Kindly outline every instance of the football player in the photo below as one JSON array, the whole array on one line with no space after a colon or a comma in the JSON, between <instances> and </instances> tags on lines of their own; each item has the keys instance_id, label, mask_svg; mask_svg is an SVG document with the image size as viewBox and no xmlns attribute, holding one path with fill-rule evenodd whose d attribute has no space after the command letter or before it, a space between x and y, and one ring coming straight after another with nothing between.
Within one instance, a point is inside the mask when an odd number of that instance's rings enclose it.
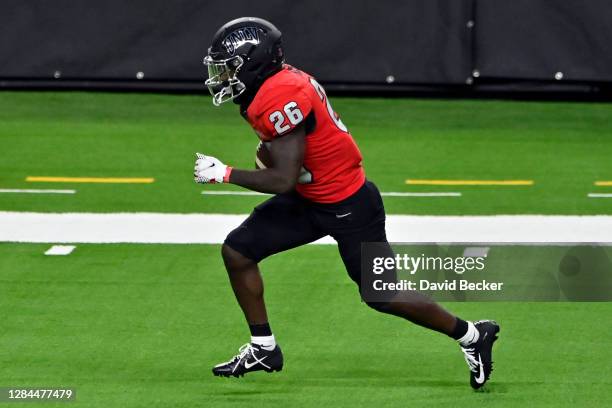
<instances>
[{"instance_id":1,"label":"football player","mask_svg":"<svg viewBox=\"0 0 612 408\"><path fill-rule=\"evenodd\" d=\"M263 283L257 263L270 255L312 242L328 235L337 240L340 256L350 277L357 285L361 286L361 242L378 242L388 246L385 230L385 213L380 193L374 183L366 179L360 151L347 128L333 109L323 88L312 76L285 63L280 31L269 22L259 18L244 17L228 22L216 32L204 61L208 69L207 85L217 106L228 101L238 104L241 114L268 148L272 163L268 168L253 170L234 169L216 158L198 153L194 171L195 181L199 183L231 183L255 191L275 195L256 207L250 216L228 235L222 247L222 255L234 293L248 323L252 337L230 361L216 365L211 371L218 376L240 376L253 371L279 372L283 366L283 356L270 327L263 296ZM428 298L416 292L402 292L388 301L363 300L375 310L400 317L427 328L445 334L458 341L470 369L470 383L473 388L480 388L487 381L492 370L492 346L500 329L496 322L489 320L470 322L456 317Z\"/></svg>"}]
</instances>

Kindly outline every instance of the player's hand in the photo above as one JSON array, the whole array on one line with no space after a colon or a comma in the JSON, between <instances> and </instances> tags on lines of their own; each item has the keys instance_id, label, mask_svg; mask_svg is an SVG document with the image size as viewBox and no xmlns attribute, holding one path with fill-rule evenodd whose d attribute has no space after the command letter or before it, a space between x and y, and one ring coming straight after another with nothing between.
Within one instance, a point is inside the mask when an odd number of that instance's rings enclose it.
<instances>
[{"instance_id":1,"label":"player's hand","mask_svg":"<svg viewBox=\"0 0 612 408\"><path fill-rule=\"evenodd\" d=\"M196 153L196 160L194 170L194 181L197 183L207 184L208 183L219 183L228 182L232 168L224 164L216 158L211 156L207 156L200 153Z\"/></svg>"}]
</instances>

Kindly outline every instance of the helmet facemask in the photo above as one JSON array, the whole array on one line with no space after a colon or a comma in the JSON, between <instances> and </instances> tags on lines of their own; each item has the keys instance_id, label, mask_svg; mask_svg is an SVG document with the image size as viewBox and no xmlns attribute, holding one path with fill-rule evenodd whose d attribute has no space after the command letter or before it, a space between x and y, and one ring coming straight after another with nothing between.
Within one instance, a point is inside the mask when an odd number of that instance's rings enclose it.
<instances>
[{"instance_id":1,"label":"helmet facemask","mask_svg":"<svg viewBox=\"0 0 612 408\"><path fill-rule=\"evenodd\" d=\"M235 99L245 91L246 87L244 83L237 77L238 73L244 62L241 56L238 55L227 59L217 60L213 59L209 54L204 59L204 63L208 69L208 79L204 82L213 97L213 105L218 106L225 102Z\"/></svg>"}]
</instances>

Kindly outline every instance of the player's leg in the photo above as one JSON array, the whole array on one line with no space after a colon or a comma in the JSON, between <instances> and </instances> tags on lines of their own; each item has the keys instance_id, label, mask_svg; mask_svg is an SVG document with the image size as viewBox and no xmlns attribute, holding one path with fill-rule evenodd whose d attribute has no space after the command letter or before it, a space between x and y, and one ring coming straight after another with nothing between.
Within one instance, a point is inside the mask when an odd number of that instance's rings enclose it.
<instances>
[{"instance_id":1,"label":"player's leg","mask_svg":"<svg viewBox=\"0 0 612 408\"><path fill-rule=\"evenodd\" d=\"M465 354L470 370L471 385L475 388L481 387L488 378L492 369L491 349L499 328L495 322L489 321L472 322L464 320L451 314L430 298L415 291L397 291L392 297L381 301L364 298L365 302L377 311L401 317L424 327L446 334L460 343ZM341 257L350 276L360 287L360 293L364 294L361 285L361 242L375 242L382 243L380 251L385 252L386 256L395 257L392 250L386 239L384 205L377 189L372 183L368 183L354 196L337 205L318 212L320 223L328 228L330 234L337 240ZM339 218L334 215L336 212L351 215Z\"/></svg>"},{"instance_id":2,"label":"player's leg","mask_svg":"<svg viewBox=\"0 0 612 408\"><path fill-rule=\"evenodd\" d=\"M371 300L362 292L363 299L368 306L380 312L401 317L421 326L443 333L457 340L464 338L468 340L476 335L472 324L457 317L447 311L431 298L416 291L397 291L384 300L379 299ZM378 255L386 252L388 257L394 257L393 252L382 229L373 223L358 234L351 234L347 236L337 236L338 246L341 257L349 275L361 287L361 242L374 242L386 244L387 249L380 249Z\"/></svg>"},{"instance_id":3,"label":"player's leg","mask_svg":"<svg viewBox=\"0 0 612 408\"><path fill-rule=\"evenodd\" d=\"M466 361L470 369L470 385L476 389L482 387L489 378L492 371L492 347L499 331L499 327L496 322L487 320L473 322L464 320L451 314L430 298L416 291L398 291L389 299L383 302L364 299L369 306L380 312L401 317L422 326L445 334L459 342ZM360 242L377 242L386 244L389 256L394 257L393 252L384 235L375 230L380 229L374 225L370 228L362 230L363 238L356 241L354 237L344 237L339 239L339 250L344 263L352 279L359 285L361 284L361 259Z\"/></svg>"},{"instance_id":4,"label":"player's leg","mask_svg":"<svg viewBox=\"0 0 612 408\"><path fill-rule=\"evenodd\" d=\"M275 196L256 207L248 219L230 233L222 247L222 254L232 287L249 325L262 325L268 322L263 295L263 281L259 270L258 263L270 255L303 245L320 238L325 234L313 225L310 219L305 203L296 193L290 193Z\"/></svg>"},{"instance_id":5,"label":"player's leg","mask_svg":"<svg viewBox=\"0 0 612 408\"><path fill-rule=\"evenodd\" d=\"M341 257L350 277L361 287L361 242L368 242L385 243L377 247L377 256L394 257L393 250L387 242L385 230L385 216L384 207L378 191L373 183L368 182L357 194L339 205L337 210L332 207L332 212L322 213L329 218L325 224L330 228L330 234L336 239ZM404 318L414 323L453 337L465 333L467 324L447 311L429 297L415 291L400 291L395 293L393 299L370 299L362 293L365 302L371 307L378 311ZM335 217L335 211L344 214L351 212L350 216L339 218Z\"/></svg>"},{"instance_id":6,"label":"player's leg","mask_svg":"<svg viewBox=\"0 0 612 408\"><path fill-rule=\"evenodd\" d=\"M264 287L258 264L263 259L273 254L311 242L326 235L313 225L303 202L295 193L276 196L256 207L250 217L229 234L222 248L222 254L233 290L246 318L251 334L251 342L242 348L240 353L231 360L213 368L214 375L233 376L240 376L247 372L260 370L271 371L279 371L283 364L282 354L271 331L264 302Z\"/></svg>"},{"instance_id":7,"label":"player's leg","mask_svg":"<svg viewBox=\"0 0 612 408\"><path fill-rule=\"evenodd\" d=\"M249 325L265 325L268 321L267 314L263 297L263 281L259 270L258 263L235 250L227 244L223 244L222 249L222 255L233 291Z\"/></svg>"}]
</instances>

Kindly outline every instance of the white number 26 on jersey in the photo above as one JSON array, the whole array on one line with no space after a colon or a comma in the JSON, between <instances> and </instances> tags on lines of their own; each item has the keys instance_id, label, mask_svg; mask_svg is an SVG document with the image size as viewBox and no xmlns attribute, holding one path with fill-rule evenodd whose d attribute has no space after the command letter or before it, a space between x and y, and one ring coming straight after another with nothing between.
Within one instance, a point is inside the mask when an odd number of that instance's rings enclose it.
<instances>
[{"instance_id":1,"label":"white number 26 on jersey","mask_svg":"<svg viewBox=\"0 0 612 408\"><path fill-rule=\"evenodd\" d=\"M284 113L280 111L274 111L269 115L269 119L274 126L276 132L280 135L282 134L291 128L290 124L286 122L287 118L292 125L296 125L300 123L304 119L303 114L297 105L293 100L285 105L283 109Z\"/></svg>"}]
</instances>

